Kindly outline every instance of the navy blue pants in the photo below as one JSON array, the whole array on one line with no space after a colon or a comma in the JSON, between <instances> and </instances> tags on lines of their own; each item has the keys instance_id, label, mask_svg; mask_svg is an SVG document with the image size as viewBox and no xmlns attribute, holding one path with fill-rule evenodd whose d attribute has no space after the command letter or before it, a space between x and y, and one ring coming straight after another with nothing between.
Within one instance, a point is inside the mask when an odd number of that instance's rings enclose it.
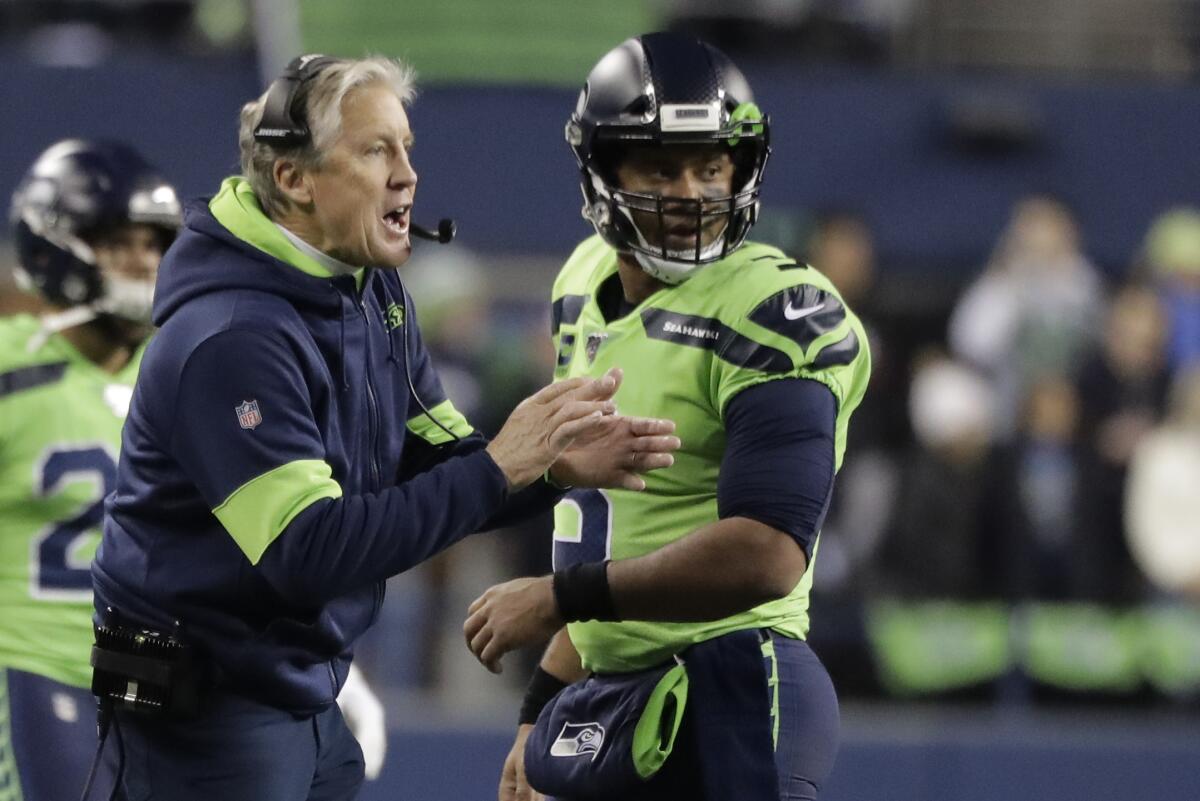
<instances>
[{"instance_id":1,"label":"navy blue pants","mask_svg":"<svg viewBox=\"0 0 1200 801\"><path fill-rule=\"evenodd\" d=\"M96 702L88 690L65 685L42 676L13 669L0 669L0 798L28 801L53 801L80 798L97 747L96 726ZM96 785L112 789L114 759L104 758L98 770Z\"/></svg>"},{"instance_id":2,"label":"navy blue pants","mask_svg":"<svg viewBox=\"0 0 1200 801\"><path fill-rule=\"evenodd\" d=\"M806 642L773 634L778 670L778 735L775 758L780 784L780 801L811 801L832 771L840 739L840 715L835 690L826 669Z\"/></svg>"},{"instance_id":3,"label":"navy blue pants","mask_svg":"<svg viewBox=\"0 0 1200 801\"><path fill-rule=\"evenodd\" d=\"M781 801L813 801L832 770L840 739L840 717L835 690L826 669L806 642L772 633L773 659L766 648L762 690L770 695L772 736L775 742L774 759ZM645 795L660 801L728 801L724 798L710 798L702 779L698 752L701 748L697 738L702 736L686 712L675 749L661 771L646 787ZM777 684L770 683L770 676L777 676Z\"/></svg>"},{"instance_id":4,"label":"navy blue pants","mask_svg":"<svg viewBox=\"0 0 1200 801\"><path fill-rule=\"evenodd\" d=\"M112 734L106 749L123 746L125 758L120 797L123 801L344 801L355 797L363 780L363 757L336 704L315 716L303 718L237 695L216 692L204 703L204 711L196 718L184 721L156 719L126 712L117 712Z\"/></svg>"}]
</instances>

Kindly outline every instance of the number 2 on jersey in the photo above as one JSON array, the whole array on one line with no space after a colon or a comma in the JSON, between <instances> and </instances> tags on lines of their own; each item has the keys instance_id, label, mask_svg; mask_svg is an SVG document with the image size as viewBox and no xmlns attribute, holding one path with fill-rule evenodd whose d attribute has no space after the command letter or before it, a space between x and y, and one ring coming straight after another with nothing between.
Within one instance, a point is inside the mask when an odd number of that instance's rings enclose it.
<instances>
[{"instance_id":1,"label":"number 2 on jersey","mask_svg":"<svg viewBox=\"0 0 1200 801\"><path fill-rule=\"evenodd\" d=\"M91 482L96 489L91 501L76 515L48 526L32 543L31 593L34 597L51 600L76 600L90 596L92 587L90 575L90 559L81 558L78 553L85 544L87 536L102 525L104 497L116 486L116 465L113 458L105 448L98 446L55 450L47 452L36 480L35 490L41 497L50 497L63 491L67 486L80 482Z\"/></svg>"}]
</instances>

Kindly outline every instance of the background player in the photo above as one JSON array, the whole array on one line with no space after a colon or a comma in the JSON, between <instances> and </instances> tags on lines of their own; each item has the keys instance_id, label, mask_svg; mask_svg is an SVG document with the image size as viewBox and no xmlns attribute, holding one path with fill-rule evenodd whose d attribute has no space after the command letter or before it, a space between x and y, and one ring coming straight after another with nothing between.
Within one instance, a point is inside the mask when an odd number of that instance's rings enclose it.
<instances>
[{"instance_id":1,"label":"background player","mask_svg":"<svg viewBox=\"0 0 1200 801\"><path fill-rule=\"evenodd\" d=\"M17 280L40 295L49 308L42 316L22 315L0 320L0 789L4 801L78 798L96 747L95 702L91 695L92 596L89 566L99 538L103 497L112 489L122 427L149 327L150 305L157 265L179 226L180 207L173 187L134 150L122 144L68 140L53 145L37 159L14 194L11 217L19 261Z\"/></svg>"},{"instance_id":2,"label":"background player","mask_svg":"<svg viewBox=\"0 0 1200 801\"><path fill-rule=\"evenodd\" d=\"M48 305L47 314L0 319L0 552L0 713L0 727L0 786L14 792L2 801L75 798L83 786L96 746L89 654L93 640L90 562L98 541L103 498L112 488L121 433L144 343L152 331L149 319L158 262L180 226L180 207L174 188L134 149L120 143L67 140L51 146L31 167L14 196L11 215L19 259L17 278ZM359 671L353 669L338 699L362 748L367 778L378 777L387 747L383 708Z\"/></svg>"},{"instance_id":3,"label":"background player","mask_svg":"<svg viewBox=\"0 0 1200 801\"><path fill-rule=\"evenodd\" d=\"M748 727L770 727L776 742L774 761L782 798L812 798L832 767L838 728L837 701L828 674L804 641L817 537L845 446L847 423L865 390L871 362L863 329L826 278L771 247L743 242L757 215L759 189L768 153L768 126L740 72L720 52L696 40L673 34L652 34L628 40L605 56L592 71L566 132L581 168L585 213L599 234L579 245L554 284L554 337L559 350L557 377L600 375L618 360L628 374L617 399L623 413L673 418L682 444L673 467L648 476L645 493L576 491L556 508L553 578L520 579L491 588L473 604L464 630L472 651L492 670L510 648L543 640L568 621L569 637L559 631L531 682L517 738L501 778L500 799L531 797L523 772L523 745L539 709L557 689L592 672L622 675L690 654L689 647L751 628L766 632L763 694L770 679L774 711ZM694 740L670 760L685 762L695 774L663 780L657 797L723 797L699 755L719 732L696 723ZM710 699L696 698L694 682L688 715L705 715Z\"/></svg>"}]
</instances>

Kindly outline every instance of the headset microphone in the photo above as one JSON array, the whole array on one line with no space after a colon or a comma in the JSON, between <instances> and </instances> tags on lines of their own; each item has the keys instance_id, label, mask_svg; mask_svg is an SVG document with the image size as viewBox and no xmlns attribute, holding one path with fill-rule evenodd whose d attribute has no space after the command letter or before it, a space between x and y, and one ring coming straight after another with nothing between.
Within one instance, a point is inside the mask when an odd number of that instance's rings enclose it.
<instances>
[{"instance_id":1,"label":"headset microphone","mask_svg":"<svg viewBox=\"0 0 1200 801\"><path fill-rule=\"evenodd\" d=\"M415 223L410 223L410 232L420 238L437 242L440 244L447 244L453 239L456 233L456 224L452 219L446 218L442 218L438 223L436 232Z\"/></svg>"}]
</instances>

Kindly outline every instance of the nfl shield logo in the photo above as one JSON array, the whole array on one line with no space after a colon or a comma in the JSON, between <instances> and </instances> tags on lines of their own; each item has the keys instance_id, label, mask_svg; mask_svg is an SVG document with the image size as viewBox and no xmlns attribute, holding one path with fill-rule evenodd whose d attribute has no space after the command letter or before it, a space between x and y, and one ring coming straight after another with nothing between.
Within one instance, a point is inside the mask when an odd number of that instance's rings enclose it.
<instances>
[{"instance_id":1,"label":"nfl shield logo","mask_svg":"<svg viewBox=\"0 0 1200 801\"><path fill-rule=\"evenodd\" d=\"M257 400L251 400L249 401L244 401L235 408L241 428L248 430L252 430L262 423L262 419Z\"/></svg>"},{"instance_id":2,"label":"nfl shield logo","mask_svg":"<svg viewBox=\"0 0 1200 801\"><path fill-rule=\"evenodd\" d=\"M608 337L607 333L601 332L597 332L588 334L585 349L589 366L595 361L599 348Z\"/></svg>"}]
</instances>

